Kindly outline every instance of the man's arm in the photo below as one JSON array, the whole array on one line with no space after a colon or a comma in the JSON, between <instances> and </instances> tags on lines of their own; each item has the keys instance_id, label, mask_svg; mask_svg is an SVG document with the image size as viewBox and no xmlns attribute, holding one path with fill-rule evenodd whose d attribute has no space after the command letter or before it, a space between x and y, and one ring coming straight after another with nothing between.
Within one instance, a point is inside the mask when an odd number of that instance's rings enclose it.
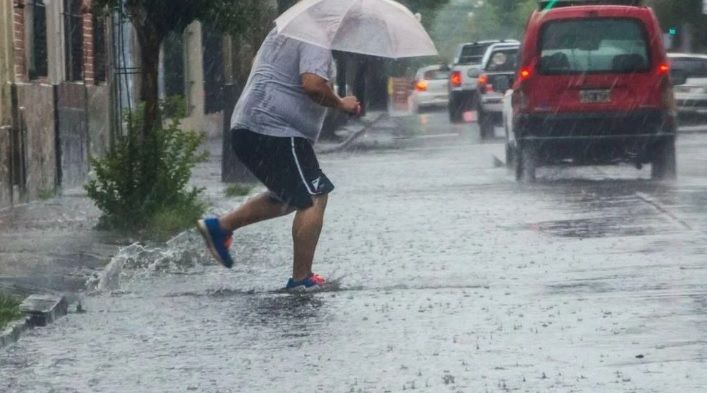
<instances>
[{"instance_id":1,"label":"man's arm","mask_svg":"<svg viewBox=\"0 0 707 393\"><path fill-rule=\"evenodd\" d=\"M357 98L353 96L349 96L341 98L335 93L329 85L327 80L317 75L310 73L304 73L301 77L301 81L302 87L306 94L314 101L320 105L337 109L350 113L355 114L359 111L359 102Z\"/></svg>"}]
</instances>

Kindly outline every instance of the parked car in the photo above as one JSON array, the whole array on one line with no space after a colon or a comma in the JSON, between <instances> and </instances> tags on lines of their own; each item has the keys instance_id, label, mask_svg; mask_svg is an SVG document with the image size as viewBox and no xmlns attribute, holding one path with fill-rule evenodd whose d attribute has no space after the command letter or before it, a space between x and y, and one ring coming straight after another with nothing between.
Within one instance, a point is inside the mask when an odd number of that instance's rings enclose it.
<instances>
[{"instance_id":1,"label":"parked car","mask_svg":"<svg viewBox=\"0 0 707 393\"><path fill-rule=\"evenodd\" d=\"M693 54L668 54L671 61L671 76L674 85L677 108L680 115L694 115L707 116L707 55Z\"/></svg>"},{"instance_id":2,"label":"parked car","mask_svg":"<svg viewBox=\"0 0 707 393\"><path fill-rule=\"evenodd\" d=\"M478 77L478 121L482 138L493 138L495 134L495 127L502 125L503 98L506 91L512 87L517 67L517 59L519 48L519 44L500 43L491 45L487 50L482 62L483 66Z\"/></svg>"},{"instance_id":3,"label":"parked car","mask_svg":"<svg viewBox=\"0 0 707 393\"><path fill-rule=\"evenodd\" d=\"M577 5L580 1L552 1L554 8L548 10L550 1L539 1L539 8L530 16L521 50L519 70L506 106L506 126L508 161L514 166L517 178L524 181L534 181L537 166L564 163L584 165L630 162L638 167L647 163L652 163L652 177L656 179L673 178L676 174L676 106L669 73L670 67L662 41L662 30L652 9L642 6L638 0L591 1L584 5Z\"/></svg>"},{"instance_id":4,"label":"parked car","mask_svg":"<svg viewBox=\"0 0 707 393\"><path fill-rule=\"evenodd\" d=\"M452 123L459 123L463 121L463 116L464 112L478 109L478 93L477 89L479 72L485 53L490 45L502 42L513 43L520 43L514 40L488 40L462 44L458 46L453 62L449 79L449 118Z\"/></svg>"},{"instance_id":5,"label":"parked car","mask_svg":"<svg viewBox=\"0 0 707 393\"><path fill-rule=\"evenodd\" d=\"M421 68L417 71L412 92L409 98L409 104L412 112L417 112L421 109L435 107L447 107L449 100L447 85L449 75L449 67L445 65L434 65Z\"/></svg>"}]
</instances>

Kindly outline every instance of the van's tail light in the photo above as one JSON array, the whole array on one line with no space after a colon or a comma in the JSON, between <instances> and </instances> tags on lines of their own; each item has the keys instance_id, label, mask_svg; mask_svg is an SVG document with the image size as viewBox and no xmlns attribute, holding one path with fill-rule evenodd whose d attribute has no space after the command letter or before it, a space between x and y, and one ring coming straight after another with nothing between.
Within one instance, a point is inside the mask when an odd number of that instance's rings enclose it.
<instances>
[{"instance_id":1,"label":"van's tail light","mask_svg":"<svg viewBox=\"0 0 707 393\"><path fill-rule=\"evenodd\" d=\"M450 75L450 82L453 87L461 87L462 85L462 78L461 71L453 71Z\"/></svg>"},{"instance_id":2,"label":"van's tail light","mask_svg":"<svg viewBox=\"0 0 707 393\"><path fill-rule=\"evenodd\" d=\"M659 65L658 70L659 75L668 75L670 71L670 65L666 63L664 63Z\"/></svg>"},{"instance_id":3,"label":"van's tail light","mask_svg":"<svg viewBox=\"0 0 707 393\"><path fill-rule=\"evenodd\" d=\"M532 75L532 69L529 67L521 67L518 73L518 77L520 81L524 81L529 79Z\"/></svg>"},{"instance_id":4,"label":"van's tail light","mask_svg":"<svg viewBox=\"0 0 707 393\"><path fill-rule=\"evenodd\" d=\"M428 82L425 80L420 80L415 84L415 88L417 91L424 92L428 90Z\"/></svg>"}]
</instances>

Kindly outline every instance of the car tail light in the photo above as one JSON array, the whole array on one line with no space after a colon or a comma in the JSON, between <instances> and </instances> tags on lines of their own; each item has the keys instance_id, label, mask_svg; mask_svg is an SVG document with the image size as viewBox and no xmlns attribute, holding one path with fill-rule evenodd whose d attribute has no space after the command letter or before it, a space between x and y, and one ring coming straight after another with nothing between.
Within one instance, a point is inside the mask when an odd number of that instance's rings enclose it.
<instances>
[{"instance_id":1,"label":"car tail light","mask_svg":"<svg viewBox=\"0 0 707 393\"><path fill-rule=\"evenodd\" d=\"M483 86L485 86L488 82L488 76L485 74L481 74L478 79L478 83Z\"/></svg>"},{"instance_id":2,"label":"car tail light","mask_svg":"<svg viewBox=\"0 0 707 393\"><path fill-rule=\"evenodd\" d=\"M419 80L415 85L415 89L422 92L427 91L428 87L428 82L425 80Z\"/></svg>"},{"instance_id":3,"label":"car tail light","mask_svg":"<svg viewBox=\"0 0 707 393\"><path fill-rule=\"evenodd\" d=\"M494 88L492 84L489 83L489 79L487 74L483 74L479 76L478 80L478 84L479 92L482 94L493 92L494 92Z\"/></svg>"},{"instance_id":4,"label":"car tail light","mask_svg":"<svg viewBox=\"0 0 707 393\"><path fill-rule=\"evenodd\" d=\"M670 65L666 63L664 63L659 65L658 70L659 75L668 75L670 71Z\"/></svg>"},{"instance_id":5,"label":"car tail light","mask_svg":"<svg viewBox=\"0 0 707 393\"><path fill-rule=\"evenodd\" d=\"M462 84L462 76L460 71L453 71L450 76L450 82L453 87L460 87Z\"/></svg>"}]
</instances>

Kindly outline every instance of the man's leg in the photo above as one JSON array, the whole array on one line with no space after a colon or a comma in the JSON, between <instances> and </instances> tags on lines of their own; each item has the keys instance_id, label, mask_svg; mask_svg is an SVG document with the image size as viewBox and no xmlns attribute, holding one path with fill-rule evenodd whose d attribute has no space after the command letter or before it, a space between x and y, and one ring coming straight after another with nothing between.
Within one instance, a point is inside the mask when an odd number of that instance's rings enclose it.
<instances>
[{"instance_id":1,"label":"man's leg","mask_svg":"<svg viewBox=\"0 0 707 393\"><path fill-rule=\"evenodd\" d=\"M229 231L233 231L242 227L262 221L286 215L294 211L292 208L272 197L268 191L248 200L242 205L236 209L220 217L219 221L222 228Z\"/></svg>"},{"instance_id":2,"label":"man's leg","mask_svg":"<svg viewBox=\"0 0 707 393\"><path fill-rule=\"evenodd\" d=\"M328 199L327 195L323 195L313 197L313 206L305 209L298 210L295 216L293 224L292 233L294 245L294 252L293 271L292 278L297 281L302 280L312 271L312 266L315 252L323 225L323 219Z\"/></svg>"}]
</instances>

